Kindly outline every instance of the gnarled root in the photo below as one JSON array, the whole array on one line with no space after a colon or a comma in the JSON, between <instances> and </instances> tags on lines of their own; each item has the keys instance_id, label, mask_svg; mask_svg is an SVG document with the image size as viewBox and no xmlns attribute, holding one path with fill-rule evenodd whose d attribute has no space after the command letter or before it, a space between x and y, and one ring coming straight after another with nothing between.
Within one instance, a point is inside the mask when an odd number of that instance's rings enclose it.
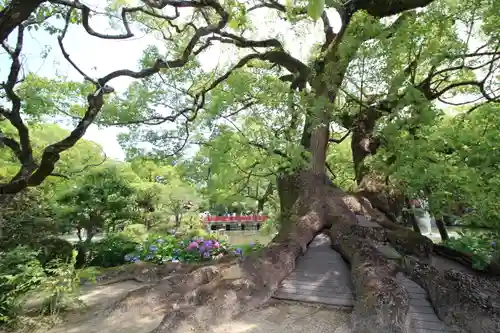
<instances>
[{"instance_id":1,"label":"gnarled root","mask_svg":"<svg viewBox=\"0 0 500 333\"><path fill-rule=\"evenodd\" d=\"M442 273L432 266L421 262L415 258L405 257L401 264L403 269L410 277L427 291L431 302L439 318L459 332L476 333L493 333L500 332L500 281L494 278L470 274L453 269L444 270Z\"/></svg>"},{"instance_id":2,"label":"gnarled root","mask_svg":"<svg viewBox=\"0 0 500 333\"><path fill-rule=\"evenodd\" d=\"M397 266L394 262L387 259L376 249L375 243L385 240L384 230L380 228L369 228L357 225L338 224L333 226L330 231L330 235L334 249L341 253L351 266L351 275L355 290L356 301L352 317L352 327L354 332L361 333L408 333L408 323L409 297L406 289L396 281Z\"/></svg>"},{"instance_id":3,"label":"gnarled root","mask_svg":"<svg viewBox=\"0 0 500 333\"><path fill-rule=\"evenodd\" d=\"M323 183L324 179L306 172L283 177L280 182L288 183L290 188L295 190L296 197L295 202L290 204L291 211L288 227L282 229L272 242L256 257L248 257L238 263L203 267L188 274L178 285L165 287L164 281L144 291L149 294L157 297L150 297L149 307L161 308L165 316L159 326L152 333L174 332L189 329L196 331L204 331L210 326L228 321L232 317L263 304L273 295L281 281L293 271L296 259L306 248L316 235L327 227L327 212L325 200L327 188ZM133 300L138 298L141 292L131 297L127 297L114 305L114 310L137 306Z\"/></svg>"},{"instance_id":4,"label":"gnarled root","mask_svg":"<svg viewBox=\"0 0 500 333\"><path fill-rule=\"evenodd\" d=\"M191 290L195 289L199 286L208 283L213 279L218 277L222 273L223 268L232 264L221 264L217 265L204 266L193 271L181 277L173 275L174 279L164 279L152 285L147 285L130 292L107 308L102 314L109 318L114 315L119 316L129 311L133 311L137 314L149 314L158 311L163 311L166 305L183 297L184 294Z\"/></svg>"}]
</instances>

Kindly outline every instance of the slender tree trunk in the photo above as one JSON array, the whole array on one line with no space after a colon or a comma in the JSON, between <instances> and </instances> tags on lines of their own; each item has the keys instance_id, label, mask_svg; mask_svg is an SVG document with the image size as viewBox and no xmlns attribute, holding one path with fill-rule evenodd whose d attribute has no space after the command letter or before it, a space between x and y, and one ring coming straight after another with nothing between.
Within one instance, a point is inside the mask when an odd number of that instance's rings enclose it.
<instances>
[{"instance_id":1,"label":"slender tree trunk","mask_svg":"<svg viewBox=\"0 0 500 333\"><path fill-rule=\"evenodd\" d=\"M95 234L95 229L92 227L88 228L85 228L86 233L85 244L87 247L91 245L92 240L96 233Z\"/></svg>"},{"instance_id":2,"label":"slender tree trunk","mask_svg":"<svg viewBox=\"0 0 500 333\"><path fill-rule=\"evenodd\" d=\"M420 234L422 233L420 228L418 224L414 213L411 211L410 213L409 211L409 216L412 227L414 231Z\"/></svg>"},{"instance_id":3,"label":"slender tree trunk","mask_svg":"<svg viewBox=\"0 0 500 333\"><path fill-rule=\"evenodd\" d=\"M441 238L443 242L448 240L449 238L448 232L447 232L445 223L444 222L442 218L437 218L436 221L436 225L439 231Z\"/></svg>"}]
</instances>

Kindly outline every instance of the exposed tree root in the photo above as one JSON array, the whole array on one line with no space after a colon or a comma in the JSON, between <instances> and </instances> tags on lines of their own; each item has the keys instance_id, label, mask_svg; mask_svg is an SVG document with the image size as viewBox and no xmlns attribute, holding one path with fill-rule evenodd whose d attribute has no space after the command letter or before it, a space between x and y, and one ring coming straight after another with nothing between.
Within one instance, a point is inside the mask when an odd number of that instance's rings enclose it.
<instances>
[{"instance_id":1,"label":"exposed tree root","mask_svg":"<svg viewBox=\"0 0 500 333\"><path fill-rule=\"evenodd\" d=\"M289 227L283 228L271 243L256 257L249 257L235 263L213 265L199 268L186 275L179 283L173 286L166 280L162 281L154 286L142 288L129 294L111 307L108 314L125 311L131 308L146 307L148 311L161 309L165 316L162 322L152 333L168 332L173 333L178 329L191 329L195 331L204 331L210 326L224 322L241 313L264 304L269 300L282 280L292 272L295 267L296 258L306 250L308 245L316 235L327 227L327 213L334 210L326 209L326 197L334 198L329 204L346 213L350 213L347 219L355 222L355 216L339 199L327 194L332 194L330 188L325 186L323 178L305 172L285 177L291 189L295 191L296 197L294 204L290 204L291 210Z\"/></svg>"},{"instance_id":2,"label":"exposed tree root","mask_svg":"<svg viewBox=\"0 0 500 333\"><path fill-rule=\"evenodd\" d=\"M296 259L319 232L331 227L330 234L334 248L340 252L351 265L351 272L357 296L352 323L355 333L408 333L408 319L409 299L405 288L396 281L396 272L403 269L428 291L440 318L450 325L464 325L463 332L491 333L499 331L499 306L500 292L492 287L485 289L474 278L462 273L453 272L441 273L425 263L430 261L433 246L429 239L391 222L362 198L343 192L337 188L325 185L323 179L307 173L300 173L282 180L291 192L289 198L294 203L285 203L290 209L289 219L272 242L256 257L249 257L240 261L206 266L194 270L173 281L165 279L153 286L148 286L132 292L111 307L107 313L113 315L130 309L146 311L161 311L165 316L160 325L150 333L174 333L179 329L197 332L206 331L208 327L222 323L240 314L267 302L276 290L280 282L294 270ZM375 247L382 243L390 243L395 249L419 259L410 265L407 261L388 259ZM370 217L385 228L369 228L357 224L355 213ZM447 278L456 281L449 284ZM490 295L498 295L496 300Z\"/></svg>"},{"instance_id":3,"label":"exposed tree root","mask_svg":"<svg viewBox=\"0 0 500 333\"><path fill-rule=\"evenodd\" d=\"M380 228L371 228L355 225L338 224L333 226L330 231L330 235L334 249L341 253L346 260L350 263L352 280L355 288L356 301L352 317L352 329L358 333L406 333L408 329L408 323L409 297L405 289L396 281L397 265L393 262L387 259L375 248L374 243L385 240L384 230Z\"/></svg>"},{"instance_id":4,"label":"exposed tree root","mask_svg":"<svg viewBox=\"0 0 500 333\"><path fill-rule=\"evenodd\" d=\"M439 318L459 332L476 333L500 333L500 281L482 276L476 276L452 269L440 273L436 268L410 257L404 257L401 263L403 271L428 292L430 300Z\"/></svg>"},{"instance_id":5,"label":"exposed tree root","mask_svg":"<svg viewBox=\"0 0 500 333\"><path fill-rule=\"evenodd\" d=\"M401 292L401 288L394 278L397 271L402 271L429 292L429 296L439 318L459 332L476 333L487 333L500 332L500 280L490 275L471 269L471 262L464 262L463 272L452 269L438 269L432 266L432 254L443 252L440 246L436 246L426 237L386 220L379 218L377 211L354 195L343 195L343 199L356 213L370 217L385 228L369 228L358 226L334 224L331 229L332 244L336 250L340 252L351 265L352 276L358 298L353 315L353 324L356 332L405 332L407 304L407 294ZM372 245L386 241L403 255L404 260L394 261L385 259ZM392 326L385 324L392 321L398 323ZM451 260L461 257L453 254ZM375 217L369 216L375 212Z\"/></svg>"},{"instance_id":6,"label":"exposed tree root","mask_svg":"<svg viewBox=\"0 0 500 333\"><path fill-rule=\"evenodd\" d=\"M130 280L142 283L151 283L158 282L168 277L172 278L174 276L181 276L190 272L204 265L197 264L167 263L160 265L144 262L137 262L133 264L108 269L97 277L96 284L100 286L114 284L119 282L130 281Z\"/></svg>"}]
</instances>

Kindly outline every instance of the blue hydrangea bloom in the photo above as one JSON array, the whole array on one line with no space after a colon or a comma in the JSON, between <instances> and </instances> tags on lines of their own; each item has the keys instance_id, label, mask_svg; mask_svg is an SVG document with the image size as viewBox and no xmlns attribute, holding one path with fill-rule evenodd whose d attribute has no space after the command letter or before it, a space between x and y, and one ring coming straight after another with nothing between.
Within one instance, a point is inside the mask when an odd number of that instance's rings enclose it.
<instances>
[{"instance_id":1,"label":"blue hydrangea bloom","mask_svg":"<svg viewBox=\"0 0 500 333\"><path fill-rule=\"evenodd\" d=\"M162 239L157 239L156 242L161 244L162 243L166 242Z\"/></svg>"},{"instance_id":2,"label":"blue hydrangea bloom","mask_svg":"<svg viewBox=\"0 0 500 333\"><path fill-rule=\"evenodd\" d=\"M157 246L153 245L150 245L149 248L149 250L155 252L153 251L157 251L158 247L157 249Z\"/></svg>"},{"instance_id":3,"label":"blue hydrangea bloom","mask_svg":"<svg viewBox=\"0 0 500 333\"><path fill-rule=\"evenodd\" d=\"M203 255L204 258L210 258L211 256L209 252L204 252Z\"/></svg>"}]
</instances>

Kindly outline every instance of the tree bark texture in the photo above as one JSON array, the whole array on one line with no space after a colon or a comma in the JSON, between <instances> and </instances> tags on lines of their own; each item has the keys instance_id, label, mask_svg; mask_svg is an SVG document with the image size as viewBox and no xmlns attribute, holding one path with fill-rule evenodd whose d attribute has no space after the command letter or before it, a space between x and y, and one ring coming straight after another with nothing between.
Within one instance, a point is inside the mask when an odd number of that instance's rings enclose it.
<instances>
[{"instance_id":1,"label":"tree bark texture","mask_svg":"<svg viewBox=\"0 0 500 333\"><path fill-rule=\"evenodd\" d=\"M47 0L12 0L0 13L0 40L5 41L13 30L26 20L27 20L32 13L43 3Z\"/></svg>"}]
</instances>

